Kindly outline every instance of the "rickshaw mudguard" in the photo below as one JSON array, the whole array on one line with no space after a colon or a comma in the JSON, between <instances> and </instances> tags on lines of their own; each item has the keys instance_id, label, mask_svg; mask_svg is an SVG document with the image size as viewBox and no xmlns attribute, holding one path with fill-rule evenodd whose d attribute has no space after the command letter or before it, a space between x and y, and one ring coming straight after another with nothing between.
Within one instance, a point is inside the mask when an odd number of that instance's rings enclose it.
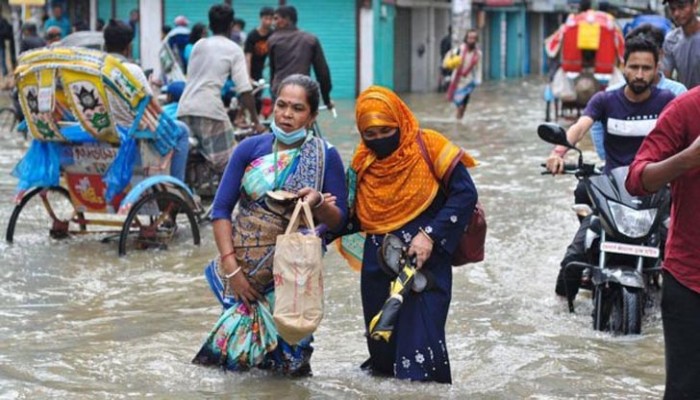
<instances>
[{"instance_id":1,"label":"rickshaw mudguard","mask_svg":"<svg viewBox=\"0 0 700 400\"><path fill-rule=\"evenodd\" d=\"M168 175L156 175L145 179L131 189L123 199L120 204L118 213L123 215L128 214L130 209L142 195L150 189L158 185L163 185L175 189L175 193L179 194L195 211L199 208L198 207L194 199L194 195L187 185L178 179Z\"/></svg>"}]
</instances>

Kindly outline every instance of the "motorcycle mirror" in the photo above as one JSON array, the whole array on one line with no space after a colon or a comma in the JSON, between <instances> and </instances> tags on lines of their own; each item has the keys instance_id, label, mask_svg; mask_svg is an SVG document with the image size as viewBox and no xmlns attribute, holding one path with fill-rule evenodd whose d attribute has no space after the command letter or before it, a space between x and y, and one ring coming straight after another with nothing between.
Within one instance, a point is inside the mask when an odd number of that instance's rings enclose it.
<instances>
[{"instance_id":1,"label":"motorcycle mirror","mask_svg":"<svg viewBox=\"0 0 700 400\"><path fill-rule=\"evenodd\" d=\"M537 131L538 136L543 140L547 142L552 144L564 146L568 148L576 148L571 144L570 144L566 136L566 131L560 125L553 123L543 123L538 126Z\"/></svg>"}]
</instances>

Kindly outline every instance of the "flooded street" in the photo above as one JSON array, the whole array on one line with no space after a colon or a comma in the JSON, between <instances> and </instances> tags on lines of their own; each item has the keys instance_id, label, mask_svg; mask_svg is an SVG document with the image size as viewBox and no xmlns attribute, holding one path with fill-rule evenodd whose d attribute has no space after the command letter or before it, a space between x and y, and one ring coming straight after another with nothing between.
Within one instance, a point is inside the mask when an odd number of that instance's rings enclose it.
<instances>
[{"instance_id":1,"label":"flooded street","mask_svg":"<svg viewBox=\"0 0 700 400\"><path fill-rule=\"evenodd\" d=\"M616 337L591 330L592 307L588 291L577 297L577 314L569 314L565 303L554 296L554 283L561 258L578 225L571 208L575 178L543 176L539 171L551 147L537 138L536 127L545 118L540 79L486 83L473 94L465 125L453 122L453 110L439 93L405 96L423 126L443 132L481 161L479 166L471 171L487 214L488 232L485 262L455 269L453 295L447 329L447 345L451 360L453 385L425 384L370 377L358 368L367 357L359 291L359 274L349 269L333 248L326 256L325 318L315 336L315 350L312 360L313 378L286 379L263 372L227 373L189 363L221 311L202 274L205 264L217 254L210 225L202 229L202 246L193 246L191 240L166 251L140 251L118 258L116 242L103 243L99 234L59 241L48 239L48 230L34 234L31 240L10 245L0 240L0 398L157 398L180 399L211 398L358 398L561 399L580 398L625 399L661 398L664 384L663 335L658 307L644 319L642 336ZM3 237L11 214L16 180L9 173L28 146L17 136L2 131L0 151L0 221ZM354 132L352 102L338 101L338 120L322 114L321 125L327 138L339 148L346 166L359 137ZM589 160L596 156L588 139L582 145Z\"/></svg>"}]
</instances>

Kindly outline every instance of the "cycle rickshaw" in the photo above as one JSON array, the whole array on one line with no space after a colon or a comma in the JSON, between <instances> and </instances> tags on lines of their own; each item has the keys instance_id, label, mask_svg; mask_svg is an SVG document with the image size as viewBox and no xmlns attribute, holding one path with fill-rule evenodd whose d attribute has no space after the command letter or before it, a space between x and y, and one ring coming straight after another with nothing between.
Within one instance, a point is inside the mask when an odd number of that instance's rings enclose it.
<instances>
[{"instance_id":1,"label":"cycle rickshaw","mask_svg":"<svg viewBox=\"0 0 700 400\"><path fill-rule=\"evenodd\" d=\"M164 248L190 233L194 245L201 243L197 217L202 210L198 200L184 183L168 174L176 133L179 129L168 115L157 112L143 86L115 57L96 50L60 47L23 53L15 73L21 107L26 117L26 127L33 138L28 151L12 172L19 180L16 204L7 227L6 240L11 243L20 240L45 240L40 231L47 229L51 238L58 239L78 234L110 233L107 239L119 237L118 253L123 256L128 250L152 247ZM134 118L134 123L127 130L116 125L114 117L115 106L128 111ZM93 226L103 226L105 230L89 229Z\"/></svg>"},{"instance_id":2,"label":"cycle rickshaw","mask_svg":"<svg viewBox=\"0 0 700 400\"><path fill-rule=\"evenodd\" d=\"M545 91L546 111L546 121L550 120L551 106L554 105L554 120L565 110L580 112L595 93L624 78L617 67L622 61L624 50L624 38L612 15L599 11L589 10L581 13L569 15L565 23L545 41L545 49L548 56L557 61L558 67Z\"/></svg>"}]
</instances>

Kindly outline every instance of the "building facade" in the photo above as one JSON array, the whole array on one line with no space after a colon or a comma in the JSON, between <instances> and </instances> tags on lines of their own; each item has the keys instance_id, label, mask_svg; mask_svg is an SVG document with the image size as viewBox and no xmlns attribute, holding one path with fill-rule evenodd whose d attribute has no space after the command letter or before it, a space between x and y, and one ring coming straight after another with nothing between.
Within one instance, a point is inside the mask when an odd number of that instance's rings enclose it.
<instances>
[{"instance_id":1,"label":"building facade","mask_svg":"<svg viewBox=\"0 0 700 400\"><path fill-rule=\"evenodd\" d=\"M258 25L260 7L266 6L293 5L298 11L300 29L313 33L320 39L331 70L334 98L352 98L372 83L387 86L399 92L424 92L437 90L439 84L441 59L440 43L452 25L452 45L458 45L468 28L476 28L480 35L480 46L483 52L484 80L516 78L546 72L547 62L543 47L544 39L559 27L569 13L577 8L577 0L283 0L229 0L237 17L246 21L245 31L250 31ZM138 56L144 67L158 69L158 53L160 46L160 28L165 24L172 25L176 16L185 15L191 23L207 22L208 7L221 1L212 0L64 0L70 15L76 18L88 18L91 27L98 17L106 21L112 18L128 20L131 10L141 10L137 44ZM613 7L647 9L647 0L612 0L607 3ZM661 5L657 0L652 7Z\"/></svg>"}]
</instances>

